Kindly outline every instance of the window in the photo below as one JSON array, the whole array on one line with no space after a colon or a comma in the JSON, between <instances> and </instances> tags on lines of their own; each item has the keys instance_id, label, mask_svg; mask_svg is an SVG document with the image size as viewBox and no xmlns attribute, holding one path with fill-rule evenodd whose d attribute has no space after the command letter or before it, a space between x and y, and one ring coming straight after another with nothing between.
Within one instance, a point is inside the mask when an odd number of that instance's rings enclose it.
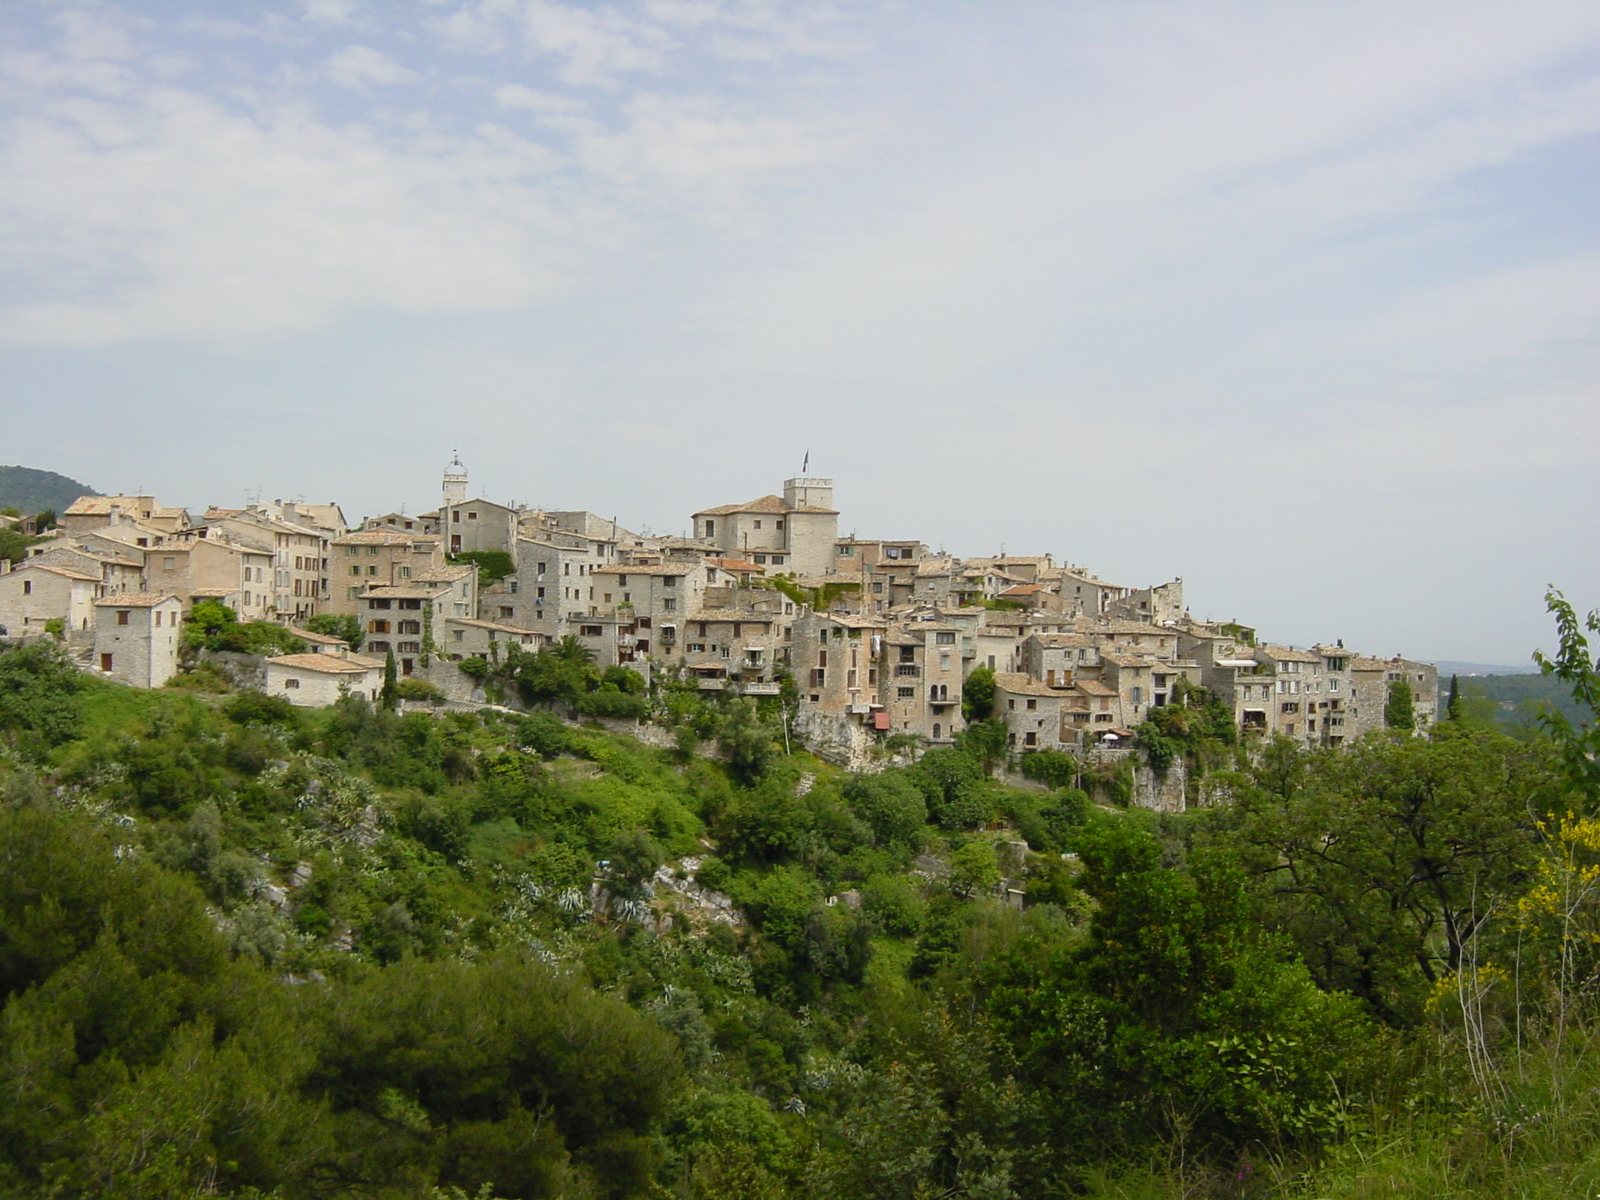
<instances>
[{"instance_id":1,"label":"window","mask_svg":"<svg viewBox=\"0 0 1600 1200\"><path fill-rule=\"evenodd\" d=\"M1036 732L1027 732L1024 736L1024 744L1028 746L1036 746L1038 743L1038 736Z\"/></svg>"},{"instance_id":2,"label":"window","mask_svg":"<svg viewBox=\"0 0 1600 1200\"><path fill-rule=\"evenodd\" d=\"M936 643L943 645L951 645L955 643L956 637L955 632L942 632L936 632Z\"/></svg>"},{"instance_id":3,"label":"window","mask_svg":"<svg viewBox=\"0 0 1600 1200\"><path fill-rule=\"evenodd\" d=\"M372 633L386 633L390 632L390 622L386 620L369 620L368 631Z\"/></svg>"},{"instance_id":4,"label":"window","mask_svg":"<svg viewBox=\"0 0 1600 1200\"><path fill-rule=\"evenodd\" d=\"M162 561L163 569L169 571L175 569L175 559L172 557L164 557Z\"/></svg>"},{"instance_id":5,"label":"window","mask_svg":"<svg viewBox=\"0 0 1600 1200\"><path fill-rule=\"evenodd\" d=\"M676 599L669 597L662 599L662 610L668 612L675 611L676 605Z\"/></svg>"},{"instance_id":6,"label":"window","mask_svg":"<svg viewBox=\"0 0 1600 1200\"><path fill-rule=\"evenodd\" d=\"M380 548L374 545L366 547L366 554L373 557L378 556L380 552Z\"/></svg>"},{"instance_id":7,"label":"window","mask_svg":"<svg viewBox=\"0 0 1600 1200\"><path fill-rule=\"evenodd\" d=\"M1026 710L1033 711L1037 710L1037 700L1034 698L1028 698L1026 701Z\"/></svg>"},{"instance_id":8,"label":"window","mask_svg":"<svg viewBox=\"0 0 1600 1200\"><path fill-rule=\"evenodd\" d=\"M755 554L754 559L755 563L759 565L765 565L767 562L767 556L764 554Z\"/></svg>"},{"instance_id":9,"label":"window","mask_svg":"<svg viewBox=\"0 0 1600 1200\"><path fill-rule=\"evenodd\" d=\"M413 598L411 599L400 599L399 604L400 609L420 610L422 606L422 600Z\"/></svg>"},{"instance_id":10,"label":"window","mask_svg":"<svg viewBox=\"0 0 1600 1200\"><path fill-rule=\"evenodd\" d=\"M475 511L469 511L467 515L469 521L478 520L478 513Z\"/></svg>"},{"instance_id":11,"label":"window","mask_svg":"<svg viewBox=\"0 0 1600 1200\"><path fill-rule=\"evenodd\" d=\"M289 678L284 680L284 687L287 689L296 690L301 687L301 681L297 678Z\"/></svg>"},{"instance_id":12,"label":"window","mask_svg":"<svg viewBox=\"0 0 1600 1200\"><path fill-rule=\"evenodd\" d=\"M776 565L780 566L785 564L785 556L781 555L773 555L770 560L772 565Z\"/></svg>"},{"instance_id":13,"label":"window","mask_svg":"<svg viewBox=\"0 0 1600 1200\"><path fill-rule=\"evenodd\" d=\"M32 594L32 588L33 584L31 580L25 580L23 583L23 594L26 595Z\"/></svg>"},{"instance_id":14,"label":"window","mask_svg":"<svg viewBox=\"0 0 1600 1200\"><path fill-rule=\"evenodd\" d=\"M1299 704L1296 702L1286 702L1281 705L1281 712L1285 714L1299 713Z\"/></svg>"},{"instance_id":15,"label":"window","mask_svg":"<svg viewBox=\"0 0 1600 1200\"><path fill-rule=\"evenodd\" d=\"M130 624L130 612L127 610L119 610L117 613L116 624L120 626L125 626Z\"/></svg>"},{"instance_id":16,"label":"window","mask_svg":"<svg viewBox=\"0 0 1600 1200\"><path fill-rule=\"evenodd\" d=\"M397 623L397 627L396 631L401 634L420 634L421 630L421 626L420 622L413 620L404 620Z\"/></svg>"},{"instance_id":17,"label":"window","mask_svg":"<svg viewBox=\"0 0 1600 1200\"><path fill-rule=\"evenodd\" d=\"M603 635L603 627L598 625L582 625L579 630L580 636L589 637L599 637Z\"/></svg>"},{"instance_id":18,"label":"window","mask_svg":"<svg viewBox=\"0 0 1600 1200\"><path fill-rule=\"evenodd\" d=\"M401 653L420 653L421 647L419 643L411 642L401 642L397 644L397 650Z\"/></svg>"},{"instance_id":19,"label":"window","mask_svg":"<svg viewBox=\"0 0 1600 1200\"><path fill-rule=\"evenodd\" d=\"M753 522L753 527L758 530L762 528L762 522L758 519Z\"/></svg>"},{"instance_id":20,"label":"window","mask_svg":"<svg viewBox=\"0 0 1600 1200\"><path fill-rule=\"evenodd\" d=\"M347 588L347 599L358 599L363 589L359 586L352 586Z\"/></svg>"},{"instance_id":21,"label":"window","mask_svg":"<svg viewBox=\"0 0 1600 1200\"><path fill-rule=\"evenodd\" d=\"M360 554L360 547L353 545L345 546L345 552L347 556L355 556Z\"/></svg>"},{"instance_id":22,"label":"window","mask_svg":"<svg viewBox=\"0 0 1600 1200\"><path fill-rule=\"evenodd\" d=\"M852 545L836 545L836 553L842 556L853 556L855 553L855 547Z\"/></svg>"},{"instance_id":23,"label":"window","mask_svg":"<svg viewBox=\"0 0 1600 1200\"><path fill-rule=\"evenodd\" d=\"M514 608L502 606L499 609L500 616L504 619L509 620L514 616Z\"/></svg>"},{"instance_id":24,"label":"window","mask_svg":"<svg viewBox=\"0 0 1600 1200\"><path fill-rule=\"evenodd\" d=\"M914 687L897 687L897 697L900 699L914 699L917 691Z\"/></svg>"},{"instance_id":25,"label":"window","mask_svg":"<svg viewBox=\"0 0 1600 1200\"><path fill-rule=\"evenodd\" d=\"M705 523L705 536L709 538L714 536L715 528L715 523L711 520L707 520Z\"/></svg>"},{"instance_id":26,"label":"window","mask_svg":"<svg viewBox=\"0 0 1600 1200\"><path fill-rule=\"evenodd\" d=\"M899 661L902 663L915 663L915 652L916 648L913 646L903 646L899 648Z\"/></svg>"},{"instance_id":27,"label":"window","mask_svg":"<svg viewBox=\"0 0 1600 1200\"><path fill-rule=\"evenodd\" d=\"M378 609L387 610L391 608L391 600L384 598L375 598L368 601L369 607L373 609Z\"/></svg>"},{"instance_id":28,"label":"window","mask_svg":"<svg viewBox=\"0 0 1600 1200\"><path fill-rule=\"evenodd\" d=\"M360 576L362 573L362 568L358 565L351 567L349 572L351 576Z\"/></svg>"},{"instance_id":29,"label":"window","mask_svg":"<svg viewBox=\"0 0 1600 1200\"><path fill-rule=\"evenodd\" d=\"M402 578L410 578L412 574L412 568L405 566L399 568L398 575Z\"/></svg>"}]
</instances>

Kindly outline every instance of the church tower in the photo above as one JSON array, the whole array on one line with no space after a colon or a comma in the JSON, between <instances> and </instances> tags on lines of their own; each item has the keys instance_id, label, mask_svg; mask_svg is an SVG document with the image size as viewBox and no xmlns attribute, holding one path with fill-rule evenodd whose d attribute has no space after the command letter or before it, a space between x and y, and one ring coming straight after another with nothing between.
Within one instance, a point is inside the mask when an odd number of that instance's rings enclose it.
<instances>
[{"instance_id":1,"label":"church tower","mask_svg":"<svg viewBox=\"0 0 1600 1200\"><path fill-rule=\"evenodd\" d=\"M457 453L444 471L442 489L442 505L448 506L466 501L468 497L468 474Z\"/></svg>"}]
</instances>

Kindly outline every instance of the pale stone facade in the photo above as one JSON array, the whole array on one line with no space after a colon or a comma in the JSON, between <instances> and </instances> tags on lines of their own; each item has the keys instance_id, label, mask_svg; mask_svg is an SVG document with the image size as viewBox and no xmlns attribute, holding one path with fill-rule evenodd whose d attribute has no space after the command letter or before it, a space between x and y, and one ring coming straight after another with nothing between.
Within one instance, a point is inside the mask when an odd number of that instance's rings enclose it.
<instances>
[{"instance_id":1,"label":"pale stone facade","mask_svg":"<svg viewBox=\"0 0 1600 1200\"><path fill-rule=\"evenodd\" d=\"M178 597L166 594L144 593L102 597L95 601L95 634L93 648L93 663L100 672L139 688L163 687L178 672L183 604Z\"/></svg>"},{"instance_id":2,"label":"pale stone facade","mask_svg":"<svg viewBox=\"0 0 1600 1200\"><path fill-rule=\"evenodd\" d=\"M384 661L348 652L296 654L271 658L266 661L266 693L282 697L299 707L324 707L334 703L344 696L354 694L373 702L380 700L385 667Z\"/></svg>"}]
</instances>

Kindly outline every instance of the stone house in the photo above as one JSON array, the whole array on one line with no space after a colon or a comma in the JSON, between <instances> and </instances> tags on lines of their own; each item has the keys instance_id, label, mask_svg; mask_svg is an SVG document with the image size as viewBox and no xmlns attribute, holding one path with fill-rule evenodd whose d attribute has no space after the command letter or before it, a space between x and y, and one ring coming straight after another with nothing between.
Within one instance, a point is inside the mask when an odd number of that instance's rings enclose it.
<instances>
[{"instance_id":1,"label":"stone house","mask_svg":"<svg viewBox=\"0 0 1600 1200\"><path fill-rule=\"evenodd\" d=\"M371 586L404 586L420 574L443 568L447 566L439 538L421 534L405 534L385 529L369 529L332 538L329 545L331 587L329 598L323 606L323 611L340 615L360 615L362 594Z\"/></svg>"},{"instance_id":2,"label":"stone house","mask_svg":"<svg viewBox=\"0 0 1600 1200\"><path fill-rule=\"evenodd\" d=\"M163 686L178 672L183 604L177 596L157 592L106 596L95 601L93 661L100 671L135 687L154 688Z\"/></svg>"},{"instance_id":3,"label":"stone house","mask_svg":"<svg viewBox=\"0 0 1600 1200\"><path fill-rule=\"evenodd\" d=\"M588 587L593 594L587 605L590 615L605 613L624 615L631 613L643 631L665 624L676 626L701 607L701 599L709 580L706 566L685 560L652 565L627 563L590 569Z\"/></svg>"},{"instance_id":4,"label":"stone house","mask_svg":"<svg viewBox=\"0 0 1600 1200\"><path fill-rule=\"evenodd\" d=\"M1069 702L1083 695L1070 687L1056 687L1048 685L1027 674L1004 672L995 675L995 714L1007 727L1007 743L1014 753L1042 750L1061 750L1077 744L1080 735L1067 721Z\"/></svg>"},{"instance_id":5,"label":"stone house","mask_svg":"<svg viewBox=\"0 0 1600 1200\"><path fill-rule=\"evenodd\" d=\"M512 625L470 618L446 618L443 623L443 636L439 639L442 656L453 661L475 656L489 658L500 657L510 645L529 653L535 653L550 640L544 634Z\"/></svg>"},{"instance_id":6,"label":"stone house","mask_svg":"<svg viewBox=\"0 0 1600 1200\"><path fill-rule=\"evenodd\" d=\"M1417 734L1424 732L1438 721L1438 683L1437 668L1431 664L1417 662L1398 656L1388 659L1354 655L1350 659L1351 701L1347 728L1352 739L1385 727L1385 711L1391 686L1404 679L1411 687Z\"/></svg>"},{"instance_id":7,"label":"stone house","mask_svg":"<svg viewBox=\"0 0 1600 1200\"><path fill-rule=\"evenodd\" d=\"M1318 702L1323 698L1321 671L1322 655L1278 645L1266 644L1255 648L1254 658L1272 678L1272 703L1268 713L1268 730L1306 744L1316 744L1320 739Z\"/></svg>"},{"instance_id":8,"label":"stone house","mask_svg":"<svg viewBox=\"0 0 1600 1200\"><path fill-rule=\"evenodd\" d=\"M726 505L697 512L692 517L695 535L718 548L724 556L748 559L758 565L797 576L824 575L835 571L838 513L833 507L833 483L829 478L795 477L785 481L783 496L768 495L744 504Z\"/></svg>"},{"instance_id":9,"label":"stone house","mask_svg":"<svg viewBox=\"0 0 1600 1200\"><path fill-rule=\"evenodd\" d=\"M1148 622L1162 625L1182 619L1186 612L1182 579L1178 578L1168 583L1131 591L1108 601L1105 608L1106 615L1115 619L1138 622Z\"/></svg>"},{"instance_id":10,"label":"stone house","mask_svg":"<svg viewBox=\"0 0 1600 1200\"><path fill-rule=\"evenodd\" d=\"M99 577L104 588L102 594L113 592L137 592L143 590L144 556L92 549L79 543L77 539L69 539L46 547L40 545L38 554L31 554L26 561L46 565L59 566Z\"/></svg>"},{"instance_id":11,"label":"stone house","mask_svg":"<svg viewBox=\"0 0 1600 1200\"><path fill-rule=\"evenodd\" d=\"M241 621L268 620L275 613L269 580L276 557L271 551L235 542L220 532L207 536L210 531L202 530L192 534L170 536L144 551L144 586L148 591L179 596L188 608L196 598L218 599L233 608Z\"/></svg>"},{"instance_id":12,"label":"stone house","mask_svg":"<svg viewBox=\"0 0 1600 1200\"><path fill-rule=\"evenodd\" d=\"M25 560L15 568L0 574L0 625L11 638L45 634L48 621L61 620L63 632L89 630L93 624L95 599L102 594L101 575L50 564Z\"/></svg>"},{"instance_id":13,"label":"stone house","mask_svg":"<svg viewBox=\"0 0 1600 1200\"><path fill-rule=\"evenodd\" d=\"M381 696L385 667L385 661L346 652L294 654L269 658L266 662L266 694L281 696L300 707L325 707L350 694L359 695L375 703Z\"/></svg>"},{"instance_id":14,"label":"stone house","mask_svg":"<svg viewBox=\"0 0 1600 1200\"><path fill-rule=\"evenodd\" d=\"M476 500L463 500L442 504L436 514L424 514L429 523L426 531L442 538L448 554L481 551L497 551L515 555L521 509L480 498Z\"/></svg>"},{"instance_id":15,"label":"stone house","mask_svg":"<svg viewBox=\"0 0 1600 1200\"><path fill-rule=\"evenodd\" d=\"M331 595L327 535L316 529L283 521L255 509L237 510L213 510L195 532L205 529L207 538L222 533L230 544L270 552L274 558L265 583L270 597L268 617L285 623L300 622L322 610L321 606Z\"/></svg>"},{"instance_id":16,"label":"stone house","mask_svg":"<svg viewBox=\"0 0 1600 1200\"><path fill-rule=\"evenodd\" d=\"M1354 656L1339 643L1332 646L1316 645L1311 648L1322 660L1319 674L1322 682L1322 693L1316 701L1319 742L1325 746L1334 747L1344 744L1347 738L1354 736L1351 711L1354 695L1351 667Z\"/></svg>"},{"instance_id":17,"label":"stone house","mask_svg":"<svg viewBox=\"0 0 1600 1200\"><path fill-rule=\"evenodd\" d=\"M175 533L189 524L189 516L183 508L160 506L154 497L146 495L119 496L87 496L78 498L59 515L58 523L67 535L74 536L90 532L108 525L126 521L142 524L157 534Z\"/></svg>"},{"instance_id":18,"label":"stone house","mask_svg":"<svg viewBox=\"0 0 1600 1200\"><path fill-rule=\"evenodd\" d=\"M419 574L438 578L415 577L407 586L385 585L368 588L361 597L365 652L379 657L394 652L400 674L411 675L428 666L432 657L448 650L440 641L446 620L475 619L476 569L468 565Z\"/></svg>"}]
</instances>

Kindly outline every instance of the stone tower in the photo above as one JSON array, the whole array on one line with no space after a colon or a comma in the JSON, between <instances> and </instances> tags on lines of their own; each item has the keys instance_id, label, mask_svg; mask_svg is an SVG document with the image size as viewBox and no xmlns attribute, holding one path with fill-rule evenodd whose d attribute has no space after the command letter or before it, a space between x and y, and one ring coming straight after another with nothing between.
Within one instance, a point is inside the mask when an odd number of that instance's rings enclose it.
<instances>
[{"instance_id":1,"label":"stone tower","mask_svg":"<svg viewBox=\"0 0 1600 1200\"><path fill-rule=\"evenodd\" d=\"M446 506L466 501L468 497L468 474L457 453L444 471L442 489L442 504Z\"/></svg>"}]
</instances>

